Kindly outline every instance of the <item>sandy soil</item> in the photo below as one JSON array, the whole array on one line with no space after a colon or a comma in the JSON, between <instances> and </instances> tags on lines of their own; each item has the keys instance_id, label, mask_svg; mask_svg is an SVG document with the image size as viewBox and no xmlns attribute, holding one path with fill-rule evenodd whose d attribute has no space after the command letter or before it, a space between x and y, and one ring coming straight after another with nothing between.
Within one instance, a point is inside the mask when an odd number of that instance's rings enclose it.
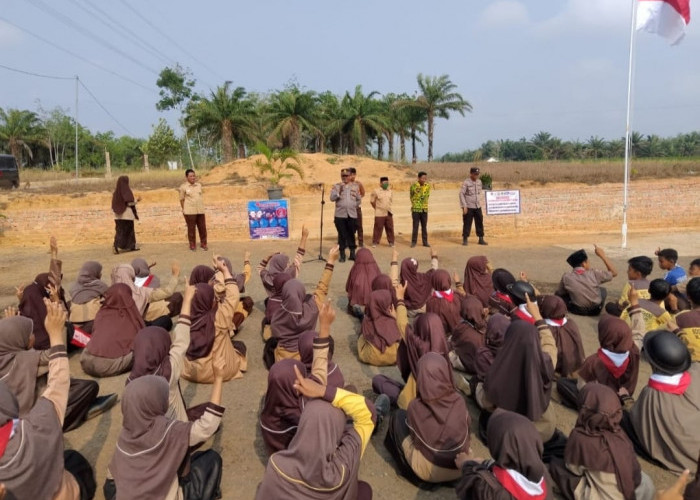
<instances>
[{"instance_id":1,"label":"sandy soil","mask_svg":"<svg viewBox=\"0 0 700 500\"><path fill-rule=\"evenodd\" d=\"M264 294L259 278L253 275L246 292L257 301L254 311L244 324L238 339L245 341L249 350L249 369L244 378L227 383L224 388L224 404L227 408L221 431L207 445L221 452L224 459L223 498L253 498L256 486L263 474L266 458L257 423L258 406L266 387L266 372L261 362L262 344L259 332ZM496 267L505 267L515 273L524 269L543 292L552 291L566 267L565 258L572 250L583 246L593 249L588 237L572 237L526 242L495 241L488 247L463 247L435 237L432 242L438 249L441 267L462 273L466 260L472 255L486 254ZM348 382L354 384L368 397L374 397L371 391L371 377L380 372L399 378L396 367L377 368L357 362L355 342L359 323L344 312L347 301L344 289L351 263L337 265L329 295L339 312L332 331L336 342L335 359L341 367ZM454 498L454 489L439 486L432 492L419 490L397 475L393 462L383 446L385 427L372 440L363 459L360 476L374 487L376 498L389 499ZM618 296L624 283L625 260L634 255L651 253L659 244L678 248L683 266L696 257L698 236L697 232L667 236L644 234L631 236L628 249L620 250L618 235L600 235L595 242L604 247L622 274L607 286L611 297ZM66 446L80 450L95 467L100 490L121 424L121 410L117 407L65 436ZM0 307L16 303L12 288L17 284L29 282L34 275L47 269L49 256L45 250L32 248L18 249L3 245L0 249ZM185 274L197 264L209 262L210 253L187 251L185 245L145 243L138 255L158 262L155 272L162 277L168 275L170 259L177 259L182 263ZM130 261L136 254L114 256L107 252L104 245L61 249L66 287L73 281L82 262L98 258L106 269L120 262ZM254 262L273 251L284 251L292 255L296 241L280 242L267 241L250 244ZM586 351L589 355L598 348L594 319L575 317L583 337ZM234 242L216 242L210 250L230 257L235 264L240 263L248 243ZM192 384L182 380L182 391L188 405L206 401L210 386ZM301 278L309 290L314 287L323 267L320 262L307 262L302 269ZM671 474L641 460L643 468L654 480L658 487L665 487L674 480ZM560 429L568 433L575 423L575 413L554 402ZM398 248L401 258L412 254L425 267L429 265L429 250L424 248L410 249L402 242ZM126 375L100 380L101 393L122 392ZM381 268L388 271L391 248L383 246L373 251ZM477 437L472 438L473 451L482 458L489 455ZM83 377L77 355L70 360L73 375ZM649 373L648 364L642 363L639 388L645 384ZM308 246L310 258L318 253L318 241L310 240ZM478 421L475 407L469 402L473 421ZM656 268L652 277L661 276Z\"/></svg>"}]
</instances>

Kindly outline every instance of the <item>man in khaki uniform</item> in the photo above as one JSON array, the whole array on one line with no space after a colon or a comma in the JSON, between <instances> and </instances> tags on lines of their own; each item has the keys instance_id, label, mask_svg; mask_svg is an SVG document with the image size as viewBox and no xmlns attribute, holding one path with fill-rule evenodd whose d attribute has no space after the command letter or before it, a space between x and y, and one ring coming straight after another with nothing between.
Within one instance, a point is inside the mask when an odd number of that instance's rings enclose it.
<instances>
[{"instance_id":1,"label":"man in khaki uniform","mask_svg":"<svg viewBox=\"0 0 700 500\"><path fill-rule=\"evenodd\" d=\"M203 250L208 250L207 243L207 233L202 191L202 185L197 181L195 172L191 169L186 169L186 181L179 187L179 196L183 214L187 225L188 238L191 251L196 251L196 237L195 228L199 231L200 245Z\"/></svg>"},{"instance_id":2,"label":"man in khaki uniform","mask_svg":"<svg viewBox=\"0 0 700 500\"><path fill-rule=\"evenodd\" d=\"M387 240L390 246L393 247L395 241L392 208L392 192L389 185L389 181L388 177L380 177L380 187L375 189L370 196L370 203L375 211L374 226L373 230L372 247L376 247L380 242L383 230L386 230Z\"/></svg>"}]
</instances>

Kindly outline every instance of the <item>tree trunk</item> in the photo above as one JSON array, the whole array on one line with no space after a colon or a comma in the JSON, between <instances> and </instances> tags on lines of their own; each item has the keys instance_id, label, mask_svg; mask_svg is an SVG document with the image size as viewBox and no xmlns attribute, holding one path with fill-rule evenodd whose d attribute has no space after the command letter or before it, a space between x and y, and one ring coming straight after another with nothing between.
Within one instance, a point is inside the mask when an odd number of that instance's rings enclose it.
<instances>
[{"instance_id":1,"label":"tree trunk","mask_svg":"<svg viewBox=\"0 0 700 500\"><path fill-rule=\"evenodd\" d=\"M246 149L245 144L241 143L238 143L238 158L242 159L246 158Z\"/></svg>"},{"instance_id":2,"label":"tree trunk","mask_svg":"<svg viewBox=\"0 0 700 500\"><path fill-rule=\"evenodd\" d=\"M405 135L406 134L402 133L399 135L400 153L400 161L403 163L407 162L406 161L406 146Z\"/></svg>"},{"instance_id":3,"label":"tree trunk","mask_svg":"<svg viewBox=\"0 0 700 500\"><path fill-rule=\"evenodd\" d=\"M378 150L377 156L378 160L382 160L383 158L383 154L384 138L382 135L378 135L377 140L377 144Z\"/></svg>"},{"instance_id":4,"label":"tree trunk","mask_svg":"<svg viewBox=\"0 0 700 500\"><path fill-rule=\"evenodd\" d=\"M415 127L411 129L412 149L412 164L416 164L417 162L416 140L416 131Z\"/></svg>"},{"instance_id":5,"label":"tree trunk","mask_svg":"<svg viewBox=\"0 0 700 500\"><path fill-rule=\"evenodd\" d=\"M428 128L428 162L432 162L433 158L433 137L434 117L433 113L429 111L428 116L428 124L427 122Z\"/></svg>"},{"instance_id":6,"label":"tree trunk","mask_svg":"<svg viewBox=\"0 0 700 500\"><path fill-rule=\"evenodd\" d=\"M15 158L18 164L18 168L22 168L22 149L19 143L15 139L11 138L9 141L10 152Z\"/></svg>"},{"instance_id":7,"label":"tree trunk","mask_svg":"<svg viewBox=\"0 0 700 500\"><path fill-rule=\"evenodd\" d=\"M221 143L223 158L223 162L226 163L230 162L234 159L233 150L233 132L232 125L230 121L227 120L222 123L222 132Z\"/></svg>"},{"instance_id":8,"label":"tree trunk","mask_svg":"<svg viewBox=\"0 0 700 500\"><path fill-rule=\"evenodd\" d=\"M395 161L394 152L394 134L389 134L389 135L387 139L388 145L388 157L390 161Z\"/></svg>"}]
</instances>

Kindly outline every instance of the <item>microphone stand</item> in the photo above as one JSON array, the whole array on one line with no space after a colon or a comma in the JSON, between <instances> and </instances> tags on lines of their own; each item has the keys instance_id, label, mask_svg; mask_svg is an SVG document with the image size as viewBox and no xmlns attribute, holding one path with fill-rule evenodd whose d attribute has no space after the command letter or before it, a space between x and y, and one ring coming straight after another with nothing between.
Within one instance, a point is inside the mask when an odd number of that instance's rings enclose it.
<instances>
[{"instance_id":1,"label":"microphone stand","mask_svg":"<svg viewBox=\"0 0 700 500\"><path fill-rule=\"evenodd\" d=\"M326 260L323 256L323 233L324 217L325 195L325 185L322 183L320 183L321 191L321 196L320 223L320 233L319 252L317 257L312 259L304 260L303 263L320 261L325 262Z\"/></svg>"}]
</instances>

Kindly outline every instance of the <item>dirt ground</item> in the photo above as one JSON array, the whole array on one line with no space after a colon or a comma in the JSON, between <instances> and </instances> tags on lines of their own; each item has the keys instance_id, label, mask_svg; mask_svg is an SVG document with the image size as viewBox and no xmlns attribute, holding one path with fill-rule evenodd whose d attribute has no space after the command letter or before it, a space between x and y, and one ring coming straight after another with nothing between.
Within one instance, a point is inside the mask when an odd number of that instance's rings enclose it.
<instances>
[{"instance_id":1,"label":"dirt ground","mask_svg":"<svg viewBox=\"0 0 700 500\"><path fill-rule=\"evenodd\" d=\"M618 297L625 281L626 259L639 254L651 255L659 245L675 247L681 255L680 262L684 267L697 256L700 232L667 235L663 233L631 234L626 250L620 249L619 235L602 233L593 241L587 236L574 236L492 241L489 247L459 246L452 241L431 240L439 253L441 267L462 274L466 260L473 255L486 254L495 267L504 267L516 273L523 269L543 292L552 291L566 267L565 258L573 250L584 247L591 251L593 242L604 247L620 272L619 276L608 285L609 297ZM244 324L238 338L247 344L249 356L248 371L243 378L225 384L223 402L226 408L221 431L207 444L220 452L224 459L223 498L252 498L264 471L266 456L257 421L259 403L265 391L267 373L261 362L262 344L260 333L264 291L255 273L245 290L256 302L254 311ZM180 245L148 243L142 244L141 252L115 256L109 250L109 242L99 246L61 248L65 286L69 286L84 261L94 259L101 261L107 274L112 266L139 256L159 262L154 271L163 278L169 274L169 263L173 258L181 261L184 276L197 264L209 263L212 251L229 256L235 265L242 263L243 251L251 249L253 264L274 250L293 254L297 241L219 242L210 245L210 252L189 252L184 241ZM329 296L339 311L332 332L336 343L335 360L342 368L346 380L372 399L371 376L380 373L400 378L396 367L380 368L363 365L356 359L356 340L359 323L344 312L347 301L344 286L351 262L336 265ZM383 446L386 424L367 446L359 476L372 485L377 499L430 498L454 498L454 488L438 487L431 492L420 490L398 476L392 460ZM65 435L66 446L81 451L95 467L99 488L98 498L102 498L101 488L121 425L121 412L119 406ZM16 303L13 286L31 281L36 274L47 270L49 258L47 251L35 248L14 248L3 245L0 250L0 307ZM582 334L587 355L598 348L595 319L575 317ZM210 386L193 384L183 380L181 386L187 406L205 401L209 396ZM415 256L423 269L429 265L429 249L420 247L410 250L404 237L397 245L400 257ZM315 286L323 267L320 262L306 262L300 277L310 291ZM666 487L674 480L672 475L640 459L643 468L653 479L657 487ZM554 402L560 428L567 434L575 423L575 413ZM126 375L100 380L101 393L122 392ZM388 272L392 250L384 244L373 251L381 268ZM77 355L71 358L71 370L74 376L88 378L82 372ZM472 444L476 456L487 457L488 453L475 435ZM307 256L311 259L319 253L319 240L309 240ZM644 387L649 373L648 365L643 362L638 388ZM330 239L336 234L331 230L326 236L323 254L327 253ZM468 402L473 422L477 421L478 414L473 404ZM657 267L651 277L659 277L662 273ZM593 265L602 265L594 256Z\"/></svg>"}]
</instances>

